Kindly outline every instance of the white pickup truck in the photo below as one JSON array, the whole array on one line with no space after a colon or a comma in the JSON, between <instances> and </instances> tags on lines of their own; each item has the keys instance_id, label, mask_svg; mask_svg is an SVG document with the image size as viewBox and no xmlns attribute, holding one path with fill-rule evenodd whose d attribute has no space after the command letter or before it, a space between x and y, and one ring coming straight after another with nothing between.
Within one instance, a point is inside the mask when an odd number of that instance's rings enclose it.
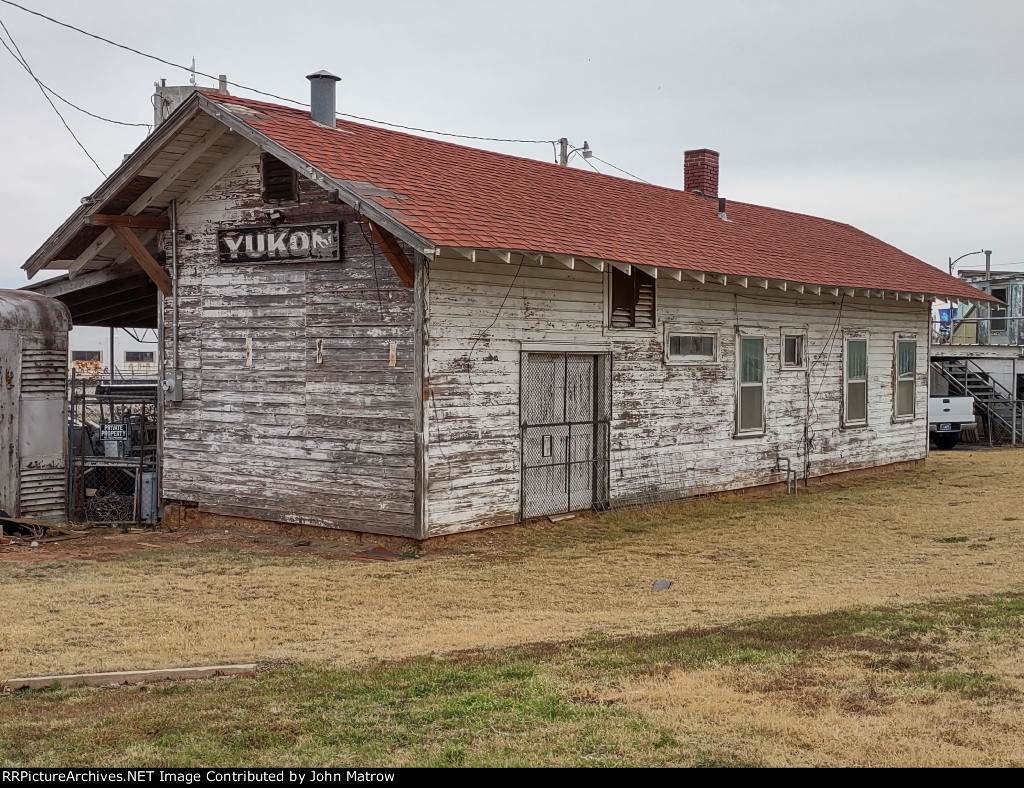
<instances>
[{"instance_id":1,"label":"white pickup truck","mask_svg":"<svg viewBox=\"0 0 1024 788\"><path fill-rule=\"evenodd\" d=\"M951 449L960 441L963 429L977 427L974 411L974 398L969 396L960 397L952 396L931 396L929 400L929 429L930 437L938 449L946 450Z\"/></svg>"}]
</instances>

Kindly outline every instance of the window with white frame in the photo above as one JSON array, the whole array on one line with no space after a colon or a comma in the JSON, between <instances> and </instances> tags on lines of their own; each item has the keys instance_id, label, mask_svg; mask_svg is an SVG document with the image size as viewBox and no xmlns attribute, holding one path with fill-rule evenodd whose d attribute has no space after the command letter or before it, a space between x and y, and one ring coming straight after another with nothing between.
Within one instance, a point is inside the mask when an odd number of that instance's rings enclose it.
<instances>
[{"instance_id":1,"label":"window with white frame","mask_svg":"<svg viewBox=\"0 0 1024 788\"><path fill-rule=\"evenodd\" d=\"M866 337L848 337L845 342L844 363L844 405L843 422L844 426L862 426L867 424L868 418L868 341Z\"/></svg>"},{"instance_id":2,"label":"window with white frame","mask_svg":"<svg viewBox=\"0 0 1024 788\"><path fill-rule=\"evenodd\" d=\"M668 325L665 330L665 362L671 364L713 362L717 357L717 335L713 332L690 331L684 327Z\"/></svg>"},{"instance_id":3,"label":"window with white frame","mask_svg":"<svg viewBox=\"0 0 1024 788\"><path fill-rule=\"evenodd\" d=\"M806 368L805 356L806 350L806 331L783 329L781 340L781 369L786 370L801 370Z\"/></svg>"},{"instance_id":4,"label":"window with white frame","mask_svg":"<svg viewBox=\"0 0 1024 788\"><path fill-rule=\"evenodd\" d=\"M900 419L912 419L915 415L916 400L917 344L916 338L905 339L898 337L896 341L895 382L894 400L895 404L895 418Z\"/></svg>"},{"instance_id":5,"label":"window with white frame","mask_svg":"<svg viewBox=\"0 0 1024 788\"><path fill-rule=\"evenodd\" d=\"M765 346L764 337L741 336L738 339L738 368L736 423L736 431L738 435L758 435L765 433L765 403L764 396Z\"/></svg>"}]
</instances>

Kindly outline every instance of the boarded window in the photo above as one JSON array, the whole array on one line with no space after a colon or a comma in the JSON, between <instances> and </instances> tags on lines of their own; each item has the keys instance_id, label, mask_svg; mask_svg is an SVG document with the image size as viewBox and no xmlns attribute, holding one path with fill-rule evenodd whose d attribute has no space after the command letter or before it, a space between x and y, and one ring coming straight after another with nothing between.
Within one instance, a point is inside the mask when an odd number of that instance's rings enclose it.
<instances>
[{"instance_id":1,"label":"boarded window","mask_svg":"<svg viewBox=\"0 0 1024 788\"><path fill-rule=\"evenodd\" d=\"M740 350L737 418L737 433L760 434L765 431L764 408L764 339L760 337L741 337L739 341Z\"/></svg>"},{"instance_id":2,"label":"boarded window","mask_svg":"<svg viewBox=\"0 0 1024 788\"><path fill-rule=\"evenodd\" d=\"M896 388L895 395L896 411L895 415L899 418L912 418L915 414L916 389L915 385L916 371L917 341L913 340L898 340L897 344L896 375Z\"/></svg>"},{"instance_id":3,"label":"boarded window","mask_svg":"<svg viewBox=\"0 0 1024 788\"><path fill-rule=\"evenodd\" d=\"M266 203L283 202L297 201L297 174L289 165L269 154L263 153L262 161L263 201Z\"/></svg>"},{"instance_id":4,"label":"boarded window","mask_svg":"<svg viewBox=\"0 0 1024 788\"><path fill-rule=\"evenodd\" d=\"M155 359L155 351L125 351L125 363L153 363Z\"/></svg>"},{"instance_id":5,"label":"boarded window","mask_svg":"<svg viewBox=\"0 0 1024 788\"><path fill-rule=\"evenodd\" d=\"M656 321L656 305L655 301L656 279L633 267L629 275L616 268L612 268L610 326L614 328L653 328Z\"/></svg>"},{"instance_id":6,"label":"boarded window","mask_svg":"<svg viewBox=\"0 0 1024 788\"><path fill-rule=\"evenodd\" d=\"M101 362L101 351L97 350L72 350L72 362Z\"/></svg>"},{"instance_id":7,"label":"boarded window","mask_svg":"<svg viewBox=\"0 0 1024 788\"><path fill-rule=\"evenodd\" d=\"M845 392L844 401L845 405L844 420L844 425L849 426L865 425L867 421L867 339L848 339L846 343L846 356L844 369L845 375Z\"/></svg>"}]
</instances>

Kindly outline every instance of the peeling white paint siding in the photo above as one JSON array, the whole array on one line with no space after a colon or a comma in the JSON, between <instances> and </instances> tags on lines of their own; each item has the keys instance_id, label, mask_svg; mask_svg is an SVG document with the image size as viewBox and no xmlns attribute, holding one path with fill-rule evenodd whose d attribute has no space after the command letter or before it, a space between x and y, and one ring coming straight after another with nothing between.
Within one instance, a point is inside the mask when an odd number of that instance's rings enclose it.
<instances>
[{"instance_id":1,"label":"peeling white paint siding","mask_svg":"<svg viewBox=\"0 0 1024 788\"><path fill-rule=\"evenodd\" d=\"M605 330L605 276L596 270L519 263L514 254L511 265L442 257L431 264L429 342L429 487L430 535L518 521L520 509L519 363L522 350L538 343L565 343L567 348L610 349L612 361L611 501L633 494L657 460L685 468L693 494L782 481L777 458L788 458L803 475L805 422L813 439L808 459L811 476L923 458L927 451L928 303L855 298L839 298L683 282L661 277L657 283L658 319L657 329L620 331ZM733 438L736 370L736 338L739 331L765 337L766 435L754 438ZM841 428L844 330L867 330L869 342L869 415L867 428ZM916 419L895 424L893 418L894 345L896 332L918 336ZM666 365L662 359L665 323L718 334L718 361L691 365ZM781 370L782 327L806 329L809 372Z\"/></svg>"},{"instance_id":2,"label":"peeling white paint siding","mask_svg":"<svg viewBox=\"0 0 1024 788\"><path fill-rule=\"evenodd\" d=\"M183 372L183 402L165 406L163 496L172 501L196 502L203 511L268 520L411 536L414 505L412 403L413 293L401 283L382 254L372 251L348 207L329 203L325 193L300 178L301 204L282 207L287 221L343 221L344 255L343 262L229 265L218 262L217 230L268 223L262 205L258 155L252 154L179 217L179 364ZM171 299L164 299L165 350L170 347ZM396 364L389 367L393 346Z\"/></svg>"}]
</instances>

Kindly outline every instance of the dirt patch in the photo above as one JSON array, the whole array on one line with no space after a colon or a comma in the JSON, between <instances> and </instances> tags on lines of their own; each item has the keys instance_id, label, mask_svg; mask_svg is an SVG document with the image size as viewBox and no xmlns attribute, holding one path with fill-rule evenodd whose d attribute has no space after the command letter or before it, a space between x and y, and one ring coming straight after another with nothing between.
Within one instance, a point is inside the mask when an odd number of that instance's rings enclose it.
<instances>
[{"instance_id":1,"label":"dirt patch","mask_svg":"<svg viewBox=\"0 0 1024 788\"><path fill-rule=\"evenodd\" d=\"M31 547L31 538L16 538L13 544L0 547L0 562L51 562L55 560L86 560L103 562L133 554L154 551L196 552L227 549L238 552L286 557L303 556L333 560L402 560L420 556L414 553L395 553L376 543L369 536L362 545L355 540L321 539L269 533L251 533L226 529L220 530L184 528L175 531L163 530L135 530L124 532L117 528L95 526L74 534L36 540L39 546Z\"/></svg>"}]
</instances>

